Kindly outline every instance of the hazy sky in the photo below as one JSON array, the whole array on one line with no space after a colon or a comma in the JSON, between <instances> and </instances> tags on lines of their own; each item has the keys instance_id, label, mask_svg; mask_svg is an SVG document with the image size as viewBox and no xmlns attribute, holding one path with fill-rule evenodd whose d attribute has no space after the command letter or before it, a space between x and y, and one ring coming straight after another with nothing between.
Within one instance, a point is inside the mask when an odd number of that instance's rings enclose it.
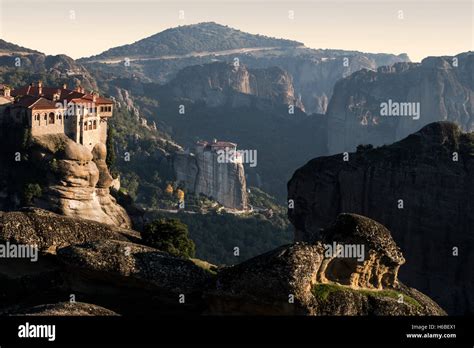
<instances>
[{"instance_id":1,"label":"hazy sky","mask_svg":"<svg viewBox=\"0 0 474 348\"><path fill-rule=\"evenodd\" d=\"M50 54L63 53L76 58L97 54L109 48L133 42L171 27L207 21L213 21L248 32L297 40L312 48L332 48L358 50L368 52L407 53L414 62L430 55L451 55L473 49L474 43L474 0L411 0L391 1L387 0L361 1L355 0L253 1L249 0L233 1L220 0L210 1L190 0L186 1L154 0L139 1L125 0L0 0L0 37L5 40ZM180 11L184 11L184 19L179 18ZM292 12L295 18L289 18Z\"/></svg>"}]
</instances>

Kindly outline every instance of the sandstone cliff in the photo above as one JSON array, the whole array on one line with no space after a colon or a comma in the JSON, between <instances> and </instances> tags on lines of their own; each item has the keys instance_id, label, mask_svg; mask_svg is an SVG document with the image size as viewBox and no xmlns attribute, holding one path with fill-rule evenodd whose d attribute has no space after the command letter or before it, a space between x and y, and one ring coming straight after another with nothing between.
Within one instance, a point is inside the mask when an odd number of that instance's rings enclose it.
<instances>
[{"instance_id":1,"label":"sandstone cliff","mask_svg":"<svg viewBox=\"0 0 474 348\"><path fill-rule=\"evenodd\" d=\"M98 144L91 153L86 147L76 143L66 136L62 134L33 137L25 130L18 128L13 128L8 132L2 127L2 150L0 154L3 164L0 170L0 209L5 210L14 210L24 206L35 206L59 213L66 216L79 217L125 228L131 228L131 222L126 212L109 193L113 181L105 161L106 157L106 145Z\"/></svg>"},{"instance_id":2,"label":"sandstone cliff","mask_svg":"<svg viewBox=\"0 0 474 348\"><path fill-rule=\"evenodd\" d=\"M113 180L105 163L106 155L106 148L104 144L98 143L91 153L86 147L76 143L67 137L59 135L60 136L41 136L33 139L34 144L31 151L33 158L43 163L47 161L54 164L50 166L52 173L48 175L49 179L42 196L34 202L38 206L68 216L84 218L125 228L131 228L131 222L126 212L110 194L110 188Z\"/></svg>"},{"instance_id":3,"label":"sandstone cliff","mask_svg":"<svg viewBox=\"0 0 474 348\"><path fill-rule=\"evenodd\" d=\"M272 103L294 105L304 110L302 103L295 97L292 78L287 72L277 67L272 67L265 69L249 69L240 63L236 65L223 62L217 62L201 65L189 66L178 72L175 78L163 88L162 93L170 93L169 97L199 101L203 101L209 106L219 106L230 102L236 106L248 102L243 96L248 95L256 96L267 100Z\"/></svg>"},{"instance_id":4,"label":"sandstone cliff","mask_svg":"<svg viewBox=\"0 0 474 348\"><path fill-rule=\"evenodd\" d=\"M176 153L173 158L173 166L176 176L177 183L183 183L188 190L196 194L203 194L212 198L224 206L233 209L243 210L248 208L248 202L245 173L244 168L242 163L229 162L225 163L219 163L217 154L210 151L198 152L194 154L184 153Z\"/></svg>"},{"instance_id":5,"label":"sandstone cliff","mask_svg":"<svg viewBox=\"0 0 474 348\"><path fill-rule=\"evenodd\" d=\"M357 153L350 153L348 161L344 161L343 154L314 159L296 171L288 184L288 199L294 200L294 207L288 210L290 220L295 227L295 240L314 241L323 238L320 230L328 227L338 214L344 212L361 214L379 221L389 228L397 242L404 251L407 263L400 272L400 278L420 290L428 293L451 314L474 313L474 282L468 271L474 267L472 255L473 247L472 232L474 228L474 133L462 133L460 127L446 121L428 125L418 132L394 144L373 149L369 147L359 147Z\"/></svg>"},{"instance_id":6,"label":"sandstone cliff","mask_svg":"<svg viewBox=\"0 0 474 348\"><path fill-rule=\"evenodd\" d=\"M377 71L361 70L335 84L333 95L327 109L328 129L328 149L330 154L348 151L354 151L357 145L362 144L380 145L393 143L420 129L431 122L442 121L451 121L456 123L465 131L474 131L474 53L468 52L452 57L427 57L420 63L397 63L392 66L379 67ZM419 115L381 116L381 105L390 101L397 103L414 103L419 109Z\"/></svg>"}]
</instances>

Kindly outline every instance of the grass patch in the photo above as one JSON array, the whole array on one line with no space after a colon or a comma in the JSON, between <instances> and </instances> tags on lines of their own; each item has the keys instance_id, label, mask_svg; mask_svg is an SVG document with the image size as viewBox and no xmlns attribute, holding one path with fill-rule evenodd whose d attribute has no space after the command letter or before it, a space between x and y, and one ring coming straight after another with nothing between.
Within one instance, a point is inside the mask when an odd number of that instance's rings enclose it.
<instances>
[{"instance_id":1,"label":"grass patch","mask_svg":"<svg viewBox=\"0 0 474 348\"><path fill-rule=\"evenodd\" d=\"M335 284L317 284L313 286L312 291L313 295L317 298L323 301L326 301L330 293L341 291L351 290L352 289Z\"/></svg>"},{"instance_id":2,"label":"grass patch","mask_svg":"<svg viewBox=\"0 0 474 348\"><path fill-rule=\"evenodd\" d=\"M381 298L386 297L398 300L400 295L403 296L403 300L406 304L417 307L421 307L420 303L413 298L407 295L397 291L388 289L380 290L373 290L363 289L359 290L353 289L349 287L336 284L317 284L312 287L312 292L315 297L323 301L326 301L329 295L332 293L340 291L349 291L362 294L366 296Z\"/></svg>"},{"instance_id":3,"label":"grass patch","mask_svg":"<svg viewBox=\"0 0 474 348\"><path fill-rule=\"evenodd\" d=\"M217 267L214 265L203 260L198 259L194 258L189 259L196 265L207 272L214 276L217 275Z\"/></svg>"}]
</instances>

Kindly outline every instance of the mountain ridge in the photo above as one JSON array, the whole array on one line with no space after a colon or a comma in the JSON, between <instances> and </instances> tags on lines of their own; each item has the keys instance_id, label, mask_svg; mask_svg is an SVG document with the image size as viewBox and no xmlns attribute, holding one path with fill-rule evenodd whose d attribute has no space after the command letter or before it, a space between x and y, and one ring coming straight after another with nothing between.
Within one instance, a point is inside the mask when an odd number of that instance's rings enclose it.
<instances>
[{"instance_id":1,"label":"mountain ridge","mask_svg":"<svg viewBox=\"0 0 474 348\"><path fill-rule=\"evenodd\" d=\"M115 47L107 50L97 55L81 58L82 60L117 57L126 57L131 58L139 56L161 55L161 56L181 54L206 51L220 51L228 49L259 47L291 47L304 45L300 42L284 39L274 38L257 34L251 34L226 26L218 24L214 22L202 22L202 23L180 26L167 29L145 38L139 40L133 43ZM217 36L220 40L214 41Z\"/></svg>"}]
</instances>

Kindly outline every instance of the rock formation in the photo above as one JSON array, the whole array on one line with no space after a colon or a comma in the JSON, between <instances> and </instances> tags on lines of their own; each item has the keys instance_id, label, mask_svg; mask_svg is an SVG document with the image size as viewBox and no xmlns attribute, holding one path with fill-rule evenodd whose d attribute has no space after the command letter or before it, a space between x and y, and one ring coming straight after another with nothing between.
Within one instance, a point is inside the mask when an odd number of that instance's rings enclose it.
<instances>
[{"instance_id":1,"label":"rock formation","mask_svg":"<svg viewBox=\"0 0 474 348\"><path fill-rule=\"evenodd\" d=\"M360 243L366 247L368 257L348 270L354 274L351 278L368 279L365 283L343 284L348 271L343 265L351 257L338 255L338 262L326 253L327 246L321 242L287 245L233 267L217 268L201 260L179 258L144 245L136 232L82 219L63 217L37 208L21 212L0 213L0 243L38 245L40 253L36 263L24 258L9 258L0 262L0 315L119 315L136 316L221 314L306 315L445 315L444 311L429 298L397 281L396 271L404 258L384 227L365 217L344 215L339 217L333 227L327 231L327 242ZM76 303L63 303L71 294L75 294ZM380 276L383 282L376 283Z\"/></svg>"},{"instance_id":2,"label":"rock formation","mask_svg":"<svg viewBox=\"0 0 474 348\"><path fill-rule=\"evenodd\" d=\"M239 162L230 162L220 163L218 160L219 154L212 150L199 150L197 147L194 154L183 152L175 154L173 158L173 166L176 176L177 183L183 183L188 190L196 194L203 194L212 198L224 206L233 209L243 210L248 208L248 202L245 173L243 164Z\"/></svg>"},{"instance_id":3,"label":"rock formation","mask_svg":"<svg viewBox=\"0 0 474 348\"><path fill-rule=\"evenodd\" d=\"M78 244L106 239L129 241L138 241L140 237L139 233L132 230L117 227L89 220L59 215L48 211L36 208L26 208L20 211L8 212L0 212L0 241L9 241L20 244L29 245L35 245L40 251L44 252L55 253L57 249L73 244Z\"/></svg>"},{"instance_id":4,"label":"rock formation","mask_svg":"<svg viewBox=\"0 0 474 348\"><path fill-rule=\"evenodd\" d=\"M78 302L62 302L60 303L41 305L19 311L14 313L13 315L18 316L87 316L117 316L118 314L112 311L102 307L95 305L86 303Z\"/></svg>"},{"instance_id":5,"label":"rock formation","mask_svg":"<svg viewBox=\"0 0 474 348\"><path fill-rule=\"evenodd\" d=\"M468 52L452 57L427 57L420 63L397 63L392 66L379 67L377 71L361 70L338 82L334 87L334 92L327 110L328 128L328 149L330 154L354 150L359 144L370 144L375 145L390 144L403 138L432 122L441 121L451 121L456 123L465 131L474 131L474 53ZM385 116L381 109L385 103L399 107L401 111ZM419 107L419 114L410 113L401 115L402 109L411 105Z\"/></svg>"},{"instance_id":6,"label":"rock formation","mask_svg":"<svg viewBox=\"0 0 474 348\"><path fill-rule=\"evenodd\" d=\"M67 216L79 217L125 228L131 228L131 222L126 212L115 200L110 194L109 189L113 180L105 163L106 151L105 145L98 143L92 153L85 147L64 136L58 135L56 136L43 136L34 138L33 157L41 162L49 161L54 164L51 169L53 173L49 175L50 180L41 198L37 200L36 205L42 208L54 211Z\"/></svg>"},{"instance_id":7,"label":"rock formation","mask_svg":"<svg viewBox=\"0 0 474 348\"><path fill-rule=\"evenodd\" d=\"M266 99L272 103L292 105L304 109L304 105L295 97L291 75L277 66L265 69L248 69L245 65L220 62L206 64L187 67L177 73L177 77L164 87L164 92L169 92L171 97L187 100L203 101L210 107L231 103L235 106L251 102L242 96L250 95Z\"/></svg>"},{"instance_id":8,"label":"rock formation","mask_svg":"<svg viewBox=\"0 0 474 348\"><path fill-rule=\"evenodd\" d=\"M474 133L462 133L459 126L445 121L427 125L421 130L394 144L373 149L369 146L359 147L357 152L349 154L346 162L343 154L314 159L296 171L288 184L288 198L294 202L294 206L288 210L289 218L295 227L295 240L300 241L314 241L322 239L321 229L328 228L337 215L344 212L360 214L379 221L389 228L394 238L404 251L407 263L401 270L400 278L420 290L428 293L450 313L459 314L474 312L473 279L465 272L474 267L470 252L474 247L471 236L474 228L473 212L474 208Z\"/></svg>"},{"instance_id":9,"label":"rock formation","mask_svg":"<svg viewBox=\"0 0 474 348\"><path fill-rule=\"evenodd\" d=\"M206 295L210 304L209 310L210 314L332 315L445 315L444 311L426 296L398 282L396 275L399 267L404 261L402 254L392 239L389 231L381 225L365 217L354 215L341 215L326 233L325 241L345 244L358 243L366 247L365 259L360 261L345 255L335 257L327 255L327 245L319 242L313 244L301 243L285 246L232 267L227 268L218 273L217 286Z\"/></svg>"},{"instance_id":10,"label":"rock formation","mask_svg":"<svg viewBox=\"0 0 474 348\"><path fill-rule=\"evenodd\" d=\"M356 288L382 289L388 286L393 287L398 285L398 270L405 262L401 252L391 237L390 231L377 222L356 214L340 214L333 225L322 232L323 240L326 243L336 242L342 249L346 245L355 247L363 245L364 249L361 255L362 263L356 257L350 258L338 256L337 250L333 251L331 256L326 256L318 272L318 278L323 284L331 280Z\"/></svg>"}]
</instances>

